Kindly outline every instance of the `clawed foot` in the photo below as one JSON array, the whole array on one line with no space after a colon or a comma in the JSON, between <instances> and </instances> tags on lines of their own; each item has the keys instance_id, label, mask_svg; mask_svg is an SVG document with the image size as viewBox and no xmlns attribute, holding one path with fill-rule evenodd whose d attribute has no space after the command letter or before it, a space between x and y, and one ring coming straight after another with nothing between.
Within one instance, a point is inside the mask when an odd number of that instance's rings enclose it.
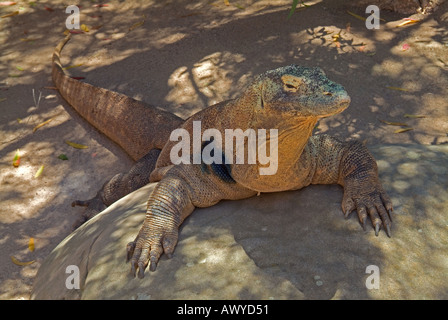
<instances>
[{"instance_id":1,"label":"clawed foot","mask_svg":"<svg viewBox=\"0 0 448 320\"><path fill-rule=\"evenodd\" d=\"M137 270L138 270L138 277L143 279L146 267L150 264L150 270L155 271L160 257L164 252L168 258L172 257L178 238L178 231L176 227L157 226L159 225L146 220L144 224L135 240L127 244L127 262L131 261L131 274L134 278Z\"/></svg>"},{"instance_id":2,"label":"clawed foot","mask_svg":"<svg viewBox=\"0 0 448 320\"><path fill-rule=\"evenodd\" d=\"M359 220L364 230L366 230L366 225L367 217L369 216L377 237L382 226L389 238L392 235L390 230L392 221L391 218L391 214L393 211L393 206L391 200L381 186L379 182L375 184L370 184L369 186L361 185L356 188L349 185L344 188L344 195L342 203L342 208L345 218L348 218L352 211L356 210L358 215Z\"/></svg>"}]
</instances>

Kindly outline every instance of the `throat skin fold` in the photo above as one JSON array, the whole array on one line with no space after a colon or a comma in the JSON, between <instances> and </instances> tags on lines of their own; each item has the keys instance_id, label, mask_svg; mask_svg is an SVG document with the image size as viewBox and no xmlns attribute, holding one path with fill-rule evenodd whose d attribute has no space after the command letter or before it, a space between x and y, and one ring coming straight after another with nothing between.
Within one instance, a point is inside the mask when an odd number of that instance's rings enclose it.
<instances>
[{"instance_id":1,"label":"throat skin fold","mask_svg":"<svg viewBox=\"0 0 448 320\"><path fill-rule=\"evenodd\" d=\"M252 165L247 164L243 165L233 164L231 171L234 179L246 187L259 192L275 192L284 191L293 188L296 184L296 180L290 176L293 174L293 168L298 161L307 143L318 120L318 117L310 117L285 119L276 124L271 122L272 117L269 126L262 126L258 125L255 127L264 127L268 133L270 129L278 129L277 159L272 158L272 155L266 155L272 162L276 162L277 169L274 175L260 175L260 168L264 168L269 167L273 163L262 164L258 162ZM270 150L270 137L267 133L264 150ZM260 150L260 145L258 148L258 157Z\"/></svg>"}]
</instances>

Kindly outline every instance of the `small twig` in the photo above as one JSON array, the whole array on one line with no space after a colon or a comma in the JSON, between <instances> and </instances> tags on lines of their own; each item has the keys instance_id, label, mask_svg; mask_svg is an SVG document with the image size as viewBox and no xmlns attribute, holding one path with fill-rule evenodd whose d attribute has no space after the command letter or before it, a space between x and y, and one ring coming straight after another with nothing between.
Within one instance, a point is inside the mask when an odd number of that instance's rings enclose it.
<instances>
[{"instance_id":1,"label":"small twig","mask_svg":"<svg viewBox=\"0 0 448 320\"><path fill-rule=\"evenodd\" d=\"M32 90L34 103L36 108L40 107L39 106L42 95L42 93L43 92L39 91L39 97L37 103L36 101L34 87Z\"/></svg>"}]
</instances>

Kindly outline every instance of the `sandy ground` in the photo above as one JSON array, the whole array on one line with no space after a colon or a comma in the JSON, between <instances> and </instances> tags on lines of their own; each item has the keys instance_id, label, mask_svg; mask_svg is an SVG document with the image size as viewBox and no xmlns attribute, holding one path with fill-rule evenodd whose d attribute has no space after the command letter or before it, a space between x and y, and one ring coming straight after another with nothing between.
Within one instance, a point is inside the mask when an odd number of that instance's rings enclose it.
<instances>
[{"instance_id":1,"label":"sandy ground","mask_svg":"<svg viewBox=\"0 0 448 320\"><path fill-rule=\"evenodd\" d=\"M347 1L304 1L309 7L299 9L287 20L291 1L231 1L229 7L222 1L168 1L108 1L108 6L98 7L91 1L80 1L82 22L90 31L75 36L63 52L63 65L74 67L67 70L71 75L84 77L86 82L125 94L165 108L185 118L208 105L236 96L254 75L279 66L293 63L323 68L331 79L344 85L352 98L351 107L342 114L321 121L317 130L329 133L344 139L353 138L364 140L369 144L408 143L425 144L448 144L448 7L447 2L430 17L413 16L422 21L397 28L406 16L386 11L380 13L383 20L379 30L367 30L364 22L349 14L347 10L362 15L365 10L349 6ZM67 1L18 1L14 6L0 6L0 133L0 299L28 299L35 275L43 260L56 245L69 234L82 209L69 206L73 200L91 198L107 179L131 166L132 161L122 150L82 120L58 94L51 80L51 56L54 46L64 37ZM86 145L88 149L75 149L66 144L65 139ZM18 148L21 155L20 167L15 168L11 163ZM12 263L11 256L23 262L35 261L25 267ZM407 123L406 127L387 124L381 121ZM34 128L48 119L52 121L32 132ZM393 133L399 128L413 128L407 132ZM29 249L30 237L34 239L35 251ZM45 170L35 179L35 174L43 164ZM59 154L65 154L69 160L58 159ZM2 17L17 11L17 15Z\"/></svg>"}]
</instances>

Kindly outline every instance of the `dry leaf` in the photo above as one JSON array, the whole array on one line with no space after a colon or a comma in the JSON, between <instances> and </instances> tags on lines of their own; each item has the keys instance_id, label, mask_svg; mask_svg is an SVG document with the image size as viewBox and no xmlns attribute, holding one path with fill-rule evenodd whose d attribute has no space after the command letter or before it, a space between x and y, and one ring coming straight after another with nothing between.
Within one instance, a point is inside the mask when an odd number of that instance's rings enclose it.
<instances>
[{"instance_id":1,"label":"dry leaf","mask_svg":"<svg viewBox=\"0 0 448 320\"><path fill-rule=\"evenodd\" d=\"M53 118L51 118L47 120L42 123L39 124L33 128L33 133L38 129L43 126L47 124L53 120Z\"/></svg>"},{"instance_id":2,"label":"dry leaf","mask_svg":"<svg viewBox=\"0 0 448 320\"><path fill-rule=\"evenodd\" d=\"M17 259L13 256L11 256L11 259L13 263L19 266L24 266L29 265L35 262L35 260L24 262L22 262Z\"/></svg>"},{"instance_id":3,"label":"dry leaf","mask_svg":"<svg viewBox=\"0 0 448 320\"><path fill-rule=\"evenodd\" d=\"M35 239L31 237L29 240L29 242L28 247L31 252L33 252L35 249L34 240Z\"/></svg>"},{"instance_id":4,"label":"dry leaf","mask_svg":"<svg viewBox=\"0 0 448 320\"><path fill-rule=\"evenodd\" d=\"M426 118L426 116L424 115L417 115L405 114L404 117L409 118Z\"/></svg>"},{"instance_id":5,"label":"dry leaf","mask_svg":"<svg viewBox=\"0 0 448 320\"><path fill-rule=\"evenodd\" d=\"M62 69L66 70L77 67L84 65L82 64L76 64L78 65L73 65L65 67Z\"/></svg>"},{"instance_id":6,"label":"dry leaf","mask_svg":"<svg viewBox=\"0 0 448 320\"><path fill-rule=\"evenodd\" d=\"M16 11L2 16L0 18L2 18L11 17L19 14L19 11Z\"/></svg>"},{"instance_id":7,"label":"dry leaf","mask_svg":"<svg viewBox=\"0 0 448 320\"><path fill-rule=\"evenodd\" d=\"M379 119L378 120L388 125L399 126L408 126L408 124L404 123L396 122L392 122Z\"/></svg>"},{"instance_id":8,"label":"dry leaf","mask_svg":"<svg viewBox=\"0 0 448 320\"><path fill-rule=\"evenodd\" d=\"M399 27L404 26L406 25L416 23L420 21L421 20L409 19L411 18L407 18L403 20L406 20L395 27Z\"/></svg>"},{"instance_id":9,"label":"dry leaf","mask_svg":"<svg viewBox=\"0 0 448 320\"><path fill-rule=\"evenodd\" d=\"M12 163L14 167L18 167L20 164L20 151L18 148L17 150L13 160L13 163Z\"/></svg>"},{"instance_id":10,"label":"dry leaf","mask_svg":"<svg viewBox=\"0 0 448 320\"><path fill-rule=\"evenodd\" d=\"M7 1L3 1L5 2L0 2L0 6L4 6L15 5L16 3L17 2Z\"/></svg>"},{"instance_id":11,"label":"dry leaf","mask_svg":"<svg viewBox=\"0 0 448 320\"><path fill-rule=\"evenodd\" d=\"M129 31L131 31L143 25L145 21L144 19L143 21L141 21L137 23L136 23L129 28Z\"/></svg>"},{"instance_id":12,"label":"dry leaf","mask_svg":"<svg viewBox=\"0 0 448 320\"><path fill-rule=\"evenodd\" d=\"M80 28L85 32L89 32L90 30L89 29L85 24L81 24Z\"/></svg>"},{"instance_id":13,"label":"dry leaf","mask_svg":"<svg viewBox=\"0 0 448 320\"><path fill-rule=\"evenodd\" d=\"M332 35L332 38L334 42L340 41L339 40L341 37L342 28L336 35Z\"/></svg>"},{"instance_id":14,"label":"dry leaf","mask_svg":"<svg viewBox=\"0 0 448 320\"><path fill-rule=\"evenodd\" d=\"M366 18L356 14L352 12L347 10L347 13L360 20L365 21L366 21Z\"/></svg>"},{"instance_id":15,"label":"dry leaf","mask_svg":"<svg viewBox=\"0 0 448 320\"><path fill-rule=\"evenodd\" d=\"M85 149L89 147L81 144L76 143L66 140L65 143L66 143L74 148L81 149Z\"/></svg>"},{"instance_id":16,"label":"dry leaf","mask_svg":"<svg viewBox=\"0 0 448 320\"><path fill-rule=\"evenodd\" d=\"M44 165L42 165L38 170L34 176L36 178L37 178L42 174L44 167Z\"/></svg>"},{"instance_id":17,"label":"dry leaf","mask_svg":"<svg viewBox=\"0 0 448 320\"><path fill-rule=\"evenodd\" d=\"M408 127L410 128L405 128L399 129L394 131L394 133L401 133L406 132L414 129L412 128Z\"/></svg>"}]
</instances>

